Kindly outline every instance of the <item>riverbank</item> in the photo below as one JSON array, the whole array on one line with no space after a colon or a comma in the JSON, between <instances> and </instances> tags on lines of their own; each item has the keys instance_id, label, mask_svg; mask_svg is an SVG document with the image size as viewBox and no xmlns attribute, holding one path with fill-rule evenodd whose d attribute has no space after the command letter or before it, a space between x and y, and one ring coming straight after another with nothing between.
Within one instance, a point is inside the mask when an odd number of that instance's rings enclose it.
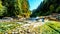
<instances>
[{"instance_id":1,"label":"riverbank","mask_svg":"<svg viewBox=\"0 0 60 34\"><path fill-rule=\"evenodd\" d=\"M19 33L19 34L40 34L40 33L44 33L45 32L44 30L46 29L48 31L47 29L49 29L51 31L53 30L50 27L47 26L50 24L50 26L54 27L53 25L55 24L55 25L57 28L60 27L59 24L60 24L60 22L56 22L56 21L48 21L48 22L31 22L31 23L24 23L24 22L3 22L3 23L0 23L1 25L0 25L0 34L2 33L9 33L10 34L10 33L15 33L15 34L18 34ZM51 24L53 24L52 26ZM52 32L50 32L51 34ZM47 32L47 33L49 33ZM57 24L57 25L56 25ZM47 28L47 29L46 28ZM50 29L49 28L50 28ZM51 29L51 30L50 29ZM54 31L53 32L54 32Z\"/></svg>"}]
</instances>

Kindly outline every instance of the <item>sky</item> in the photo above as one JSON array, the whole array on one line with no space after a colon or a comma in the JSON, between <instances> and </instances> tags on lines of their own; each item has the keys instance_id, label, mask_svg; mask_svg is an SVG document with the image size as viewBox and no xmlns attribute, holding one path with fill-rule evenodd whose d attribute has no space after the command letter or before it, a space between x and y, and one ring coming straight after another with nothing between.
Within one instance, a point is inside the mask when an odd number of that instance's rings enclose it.
<instances>
[{"instance_id":1,"label":"sky","mask_svg":"<svg viewBox=\"0 0 60 34\"><path fill-rule=\"evenodd\" d=\"M40 4L43 0L27 0L29 1L30 9L31 10L36 9Z\"/></svg>"}]
</instances>

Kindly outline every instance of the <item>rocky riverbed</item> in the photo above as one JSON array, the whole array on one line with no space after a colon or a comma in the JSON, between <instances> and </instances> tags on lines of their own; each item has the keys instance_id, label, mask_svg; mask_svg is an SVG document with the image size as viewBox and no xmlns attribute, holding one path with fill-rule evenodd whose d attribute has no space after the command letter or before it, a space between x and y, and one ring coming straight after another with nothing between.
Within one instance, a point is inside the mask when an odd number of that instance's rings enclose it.
<instances>
[{"instance_id":1,"label":"rocky riverbed","mask_svg":"<svg viewBox=\"0 0 60 34\"><path fill-rule=\"evenodd\" d=\"M20 25L19 27L18 25L14 28L13 27L15 26L10 25L5 25L8 26L13 26L12 27L13 29L11 31L10 29L9 31L9 27L7 27L8 29L6 32L10 33L14 33L25 34L40 34L40 28L39 30L40 26L41 26L46 22L49 20L44 20L44 22L41 21L43 20L34 21L36 20L31 21L33 20L20 19L19 21L18 19L16 23L16 21L13 23L21 24ZM7 19L7 22L4 21L4 23L7 23L9 24ZM14 21L10 21L10 23L12 22ZM15 24L15 25L16 25L17 24ZM4 27L5 27L5 26L4 26Z\"/></svg>"}]
</instances>

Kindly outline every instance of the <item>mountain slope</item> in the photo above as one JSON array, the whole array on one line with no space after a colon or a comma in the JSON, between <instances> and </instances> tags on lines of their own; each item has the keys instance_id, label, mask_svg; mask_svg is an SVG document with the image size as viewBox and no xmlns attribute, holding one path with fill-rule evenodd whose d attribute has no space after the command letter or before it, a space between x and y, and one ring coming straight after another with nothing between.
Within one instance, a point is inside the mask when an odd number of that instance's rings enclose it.
<instances>
[{"instance_id":1,"label":"mountain slope","mask_svg":"<svg viewBox=\"0 0 60 34\"><path fill-rule=\"evenodd\" d=\"M60 0L45 0L42 2L41 3L38 7L35 12L32 13L32 15L38 16L47 15L54 13L60 13ZM37 15L35 15L35 14L36 14Z\"/></svg>"}]
</instances>

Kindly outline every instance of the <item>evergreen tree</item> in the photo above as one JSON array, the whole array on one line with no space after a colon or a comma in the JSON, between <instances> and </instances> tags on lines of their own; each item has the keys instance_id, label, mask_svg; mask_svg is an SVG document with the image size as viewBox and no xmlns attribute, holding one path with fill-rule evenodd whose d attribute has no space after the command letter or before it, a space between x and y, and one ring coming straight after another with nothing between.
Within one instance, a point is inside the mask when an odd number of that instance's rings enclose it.
<instances>
[{"instance_id":1,"label":"evergreen tree","mask_svg":"<svg viewBox=\"0 0 60 34\"><path fill-rule=\"evenodd\" d=\"M29 5L28 0L1 0L2 2L2 6L5 6L7 11L3 14L6 16L13 16L22 15L20 16L25 15L27 16L30 11L29 10Z\"/></svg>"},{"instance_id":2,"label":"evergreen tree","mask_svg":"<svg viewBox=\"0 0 60 34\"><path fill-rule=\"evenodd\" d=\"M2 1L0 0L0 16L3 16L3 14L6 10L6 7L2 5Z\"/></svg>"},{"instance_id":3,"label":"evergreen tree","mask_svg":"<svg viewBox=\"0 0 60 34\"><path fill-rule=\"evenodd\" d=\"M60 0L45 0L42 2L41 3L36 10L36 11L31 15L36 14L35 16L38 16L49 15L53 13L60 13Z\"/></svg>"}]
</instances>

